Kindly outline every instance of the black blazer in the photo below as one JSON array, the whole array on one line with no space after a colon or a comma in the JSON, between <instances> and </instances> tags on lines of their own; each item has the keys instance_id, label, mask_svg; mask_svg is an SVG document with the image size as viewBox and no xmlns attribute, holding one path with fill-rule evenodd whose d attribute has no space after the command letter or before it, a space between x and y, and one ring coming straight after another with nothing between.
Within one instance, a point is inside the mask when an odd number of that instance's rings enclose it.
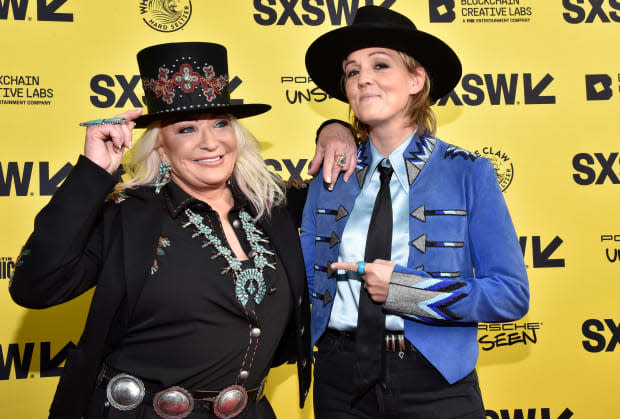
<instances>
[{"instance_id":1,"label":"black blazer","mask_svg":"<svg viewBox=\"0 0 620 419\"><path fill-rule=\"evenodd\" d=\"M140 188L126 191L129 197L118 204L105 198L115 185L117 179L82 155L72 171L50 201L36 217L34 231L25 246L10 285L10 294L17 303L28 308L44 308L60 304L76 297L96 285L83 333L76 348L70 351L50 410L50 418L82 418L95 387L102 361L125 333L130 318L150 269L160 235L159 222L166 208L163 197L154 194L152 188ZM299 383L300 407L304 405L311 379L310 311L305 272L297 230L285 208L275 208L270 219L259 221L259 226L269 238L280 257L288 278L294 304L294 315L277 350L273 366L286 362L297 362Z\"/></svg>"}]
</instances>

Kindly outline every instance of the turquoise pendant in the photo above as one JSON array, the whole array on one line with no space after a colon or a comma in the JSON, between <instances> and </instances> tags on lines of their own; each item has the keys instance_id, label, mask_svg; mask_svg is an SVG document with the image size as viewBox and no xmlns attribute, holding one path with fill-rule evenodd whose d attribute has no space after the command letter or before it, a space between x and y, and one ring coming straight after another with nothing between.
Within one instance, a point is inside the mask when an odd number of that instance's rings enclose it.
<instances>
[{"instance_id":1,"label":"turquoise pendant","mask_svg":"<svg viewBox=\"0 0 620 419\"><path fill-rule=\"evenodd\" d=\"M266 292L266 287L262 272L256 269L246 269L239 274L236 283L235 290L238 301L245 307L250 297L253 297L256 304L260 304L264 297Z\"/></svg>"}]
</instances>

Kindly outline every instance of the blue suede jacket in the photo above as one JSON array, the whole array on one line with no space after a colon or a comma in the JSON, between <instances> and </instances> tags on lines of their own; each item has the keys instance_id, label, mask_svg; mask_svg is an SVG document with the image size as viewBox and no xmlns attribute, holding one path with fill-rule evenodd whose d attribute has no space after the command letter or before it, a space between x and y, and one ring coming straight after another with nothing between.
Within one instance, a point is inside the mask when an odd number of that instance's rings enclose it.
<instances>
[{"instance_id":1,"label":"blue suede jacket","mask_svg":"<svg viewBox=\"0 0 620 419\"><path fill-rule=\"evenodd\" d=\"M451 384L474 370L478 355L477 322L501 322L519 319L526 314L529 304L529 290L527 276L519 243L492 165L488 160L427 135L416 134L403 154L409 179L409 242L401 245L410 247L407 266L396 265L389 293L395 293L393 284L404 284L409 287L407 308L394 313L404 317L404 334ZM340 239L364 180L370 158L369 148L363 143L358 150L356 175L345 183L340 176L332 192L324 186L321 174L311 183L302 219L301 238L312 305L312 345L316 343L327 327L336 291L337 272L330 269L330 263L338 260ZM331 241L316 241L316 236L331 237Z\"/></svg>"}]
</instances>

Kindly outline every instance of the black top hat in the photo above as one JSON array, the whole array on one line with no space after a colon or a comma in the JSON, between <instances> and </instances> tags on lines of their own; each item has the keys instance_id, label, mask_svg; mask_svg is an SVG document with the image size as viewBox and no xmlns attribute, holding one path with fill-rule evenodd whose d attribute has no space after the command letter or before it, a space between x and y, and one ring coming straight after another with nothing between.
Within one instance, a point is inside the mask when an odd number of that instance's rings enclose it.
<instances>
[{"instance_id":1,"label":"black top hat","mask_svg":"<svg viewBox=\"0 0 620 419\"><path fill-rule=\"evenodd\" d=\"M231 104L230 98L226 47L218 44L199 42L184 42L155 45L141 50L137 55L138 64L144 89L148 113L135 119L136 128L144 128L154 121L194 113L228 113L238 118L247 117L267 112L272 106L264 104Z\"/></svg>"},{"instance_id":2,"label":"black top hat","mask_svg":"<svg viewBox=\"0 0 620 419\"><path fill-rule=\"evenodd\" d=\"M318 86L330 95L344 102L348 102L342 85L343 75L342 63L351 52L368 47L384 47L403 52L416 59L425 69L431 81L430 95L432 100L436 100L452 91L460 79L462 71L461 64L457 55L448 45L433 35L418 30L411 20L405 16L389 9L377 6L365 6L359 8L351 25L331 31L321 36L311 44L306 53L306 67L311 78Z\"/></svg>"}]
</instances>

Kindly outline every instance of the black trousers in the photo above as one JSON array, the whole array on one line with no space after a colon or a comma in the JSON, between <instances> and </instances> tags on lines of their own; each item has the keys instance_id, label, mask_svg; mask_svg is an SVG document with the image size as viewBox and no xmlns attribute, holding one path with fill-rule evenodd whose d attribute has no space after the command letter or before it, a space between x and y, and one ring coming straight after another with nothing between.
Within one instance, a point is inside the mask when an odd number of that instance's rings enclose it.
<instances>
[{"instance_id":1,"label":"black trousers","mask_svg":"<svg viewBox=\"0 0 620 419\"><path fill-rule=\"evenodd\" d=\"M472 372L461 380L450 385L441 374L416 350L412 350L410 344L402 360L397 351L384 351L384 380L362 396L355 394L353 385L356 354L354 337L334 334L327 331L319 341L315 362L314 379L314 407L316 419L351 419L355 418L380 419L484 419L485 415L476 372Z\"/></svg>"}]
</instances>

